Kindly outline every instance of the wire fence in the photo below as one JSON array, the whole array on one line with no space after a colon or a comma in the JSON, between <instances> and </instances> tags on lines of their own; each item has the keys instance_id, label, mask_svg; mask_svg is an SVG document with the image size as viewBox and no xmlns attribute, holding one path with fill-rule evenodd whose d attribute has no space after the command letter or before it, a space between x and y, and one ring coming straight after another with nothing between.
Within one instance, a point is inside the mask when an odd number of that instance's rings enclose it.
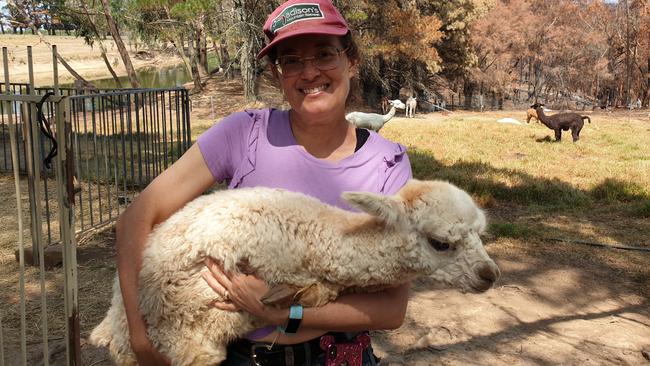
<instances>
[{"instance_id":1,"label":"wire fence","mask_svg":"<svg viewBox=\"0 0 650 366\"><path fill-rule=\"evenodd\" d=\"M175 161L189 148L191 142L188 91L182 88L166 89L137 89L80 91L68 88L60 89L62 96L67 96L70 104L69 110L72 127L75 180L76 213L76 232L80 233L111 222L119 215L121 208L130 202L135 194ZM46 131L39 127L39 133L34 134L29 121L37 120L33 108L28 108L26 103L15 102L9 111L5 105L0 106L0 171L12 172L11 151L9 144L8 113L12 113L18 127L15 132L18 143L18 158L21 174L29 175L34 166L31 144L38 144L39 160L44 161L55 146L53 140L48 138ZM56 206L52 180L54 176L53 170L45 164L40 164L39 180L40 190L43 194L43 230L47 246L59 240L55 230ZM44 102L41 109L48 125L54 118L54 102ZM14 95L30 95L30 84L11 84L10 92ZM52 88L34 88L38 96L52 92ZM4 85L0 89L0 94L6 93Z\"/></svg>"}]
</instances>

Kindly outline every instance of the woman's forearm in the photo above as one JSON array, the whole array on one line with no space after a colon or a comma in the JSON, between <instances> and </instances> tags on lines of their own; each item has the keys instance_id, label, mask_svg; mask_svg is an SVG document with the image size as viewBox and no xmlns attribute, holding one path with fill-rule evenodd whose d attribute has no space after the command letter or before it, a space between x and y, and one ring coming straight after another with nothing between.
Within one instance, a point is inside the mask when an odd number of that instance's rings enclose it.
<instances>
[{"instance_id":1,"label":"woman's forearm","mask_svg":"<svg viewBox=\"0 0 650 366\"><path fill-rule=\"evenodd\" d=\"M354 331L388 329L395 329L402 325L406 312L410 283L402 285L379 292L363 294L350 294L339 297L336 301L319 308L305 308L301 328L335 331Z\"/></svg>"},{"instance_id":2,"label":"woman's forearm","mask_svg":"<svg viewBox=\"0 0 650 366\"><path fill-rule=\"evenodd\" d=\"M404 320L410 283L380 292L367 294L354 294L342 296L334 302L318 308L304 308L303 313L303 319L297 333L292 335L283 334L276 331L255 341L282 344L293 344L305 342L331 331L348 332L354 332L366 330L393 329L398 328ZM289 309L280 309L272 310L268 309L270 314L268 318L271 324L284 326L288 318Z\"/></svg>"},{"instance_id":3,"label":"woman's forearm","mask_svg":"<svg viewBox=\"0 0 650 366\"><path fill-rule=\"evenodd\" d=\"M133 222L132 210L126 210L118 221L116 229L117 233L117 263L120 286L127 318L129 331L134 348L140 343L147 341L141 337L146 337L146 325L139 311L138 300L138 277L142 262L142 256L146 238L151 229L151 225L138 225Z\"/></svg>"}]
</instances>

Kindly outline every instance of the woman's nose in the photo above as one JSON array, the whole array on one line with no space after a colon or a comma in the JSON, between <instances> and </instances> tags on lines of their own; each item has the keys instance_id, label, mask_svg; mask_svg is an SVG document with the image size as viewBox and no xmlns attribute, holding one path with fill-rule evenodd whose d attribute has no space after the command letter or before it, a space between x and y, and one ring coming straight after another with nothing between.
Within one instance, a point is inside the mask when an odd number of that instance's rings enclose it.
<instances>
[{"instance_id":1,"label":"woman's nose","mask_svg":"<svg viewBox=\"0 0 650 366\"><path fill-rule=\"evenodd\" d=\"M304 60L303 63L303 69L301 73L301 76L306 79L311 79L320 74L321 70L314 65L313 60Z\"/></svg>"}]
</instances>

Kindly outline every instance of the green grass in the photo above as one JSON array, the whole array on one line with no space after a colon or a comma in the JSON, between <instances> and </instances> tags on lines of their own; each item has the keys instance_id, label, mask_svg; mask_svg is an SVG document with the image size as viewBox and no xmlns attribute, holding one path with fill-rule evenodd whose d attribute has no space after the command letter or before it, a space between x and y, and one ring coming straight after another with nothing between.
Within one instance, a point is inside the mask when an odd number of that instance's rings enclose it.
<instances>
[{"instance_id":1,"label":"green grass","mask_svg":"<svg viewBox=\"0 0 650 366\"><path fill-rule=\"evenodd\" d=\"M646 218L650 218L650 200L647 200L639 205L633 212L636 217Z\"/></svg>"},{"instance_id":2,"label":"green grass","mask_svg":"<svg viewBox=\"0 0 650 366\"><path fill-rule=\"evenodd\" d=\"M414 177L421 179L440 179L450 181L471 194L480 206L485 207L494 224L490 228L490 232L499 237L522 238L543 237L548 235L563 236L601 242L650 244L647 238L650 231L650 152L650 130L646 120L630 118L626 115L591 113L592 123L585 126L577 143L571 141L570 134L564 133L562 142L554 142L553 131L538 123L511 125L496 123L497 119L505 117L524 119L525 111L501 111L497 112L462 112L446 115L437 112L418 119L395 118L381 131L382 135L407 147L413 170Z\"/></svg>"},{"instance_id":3,"label":"green grass","mask_svg":"<svg viewBox=\"0 0 650 366\"><path fill-rule=\"evenodd\" d=\"M524 225L511 223L491 223L488 228L488 232L498 238L500 237L517 238L519 239L529 237L532 233L531 229Z\"/></svg>"}]
</instances>

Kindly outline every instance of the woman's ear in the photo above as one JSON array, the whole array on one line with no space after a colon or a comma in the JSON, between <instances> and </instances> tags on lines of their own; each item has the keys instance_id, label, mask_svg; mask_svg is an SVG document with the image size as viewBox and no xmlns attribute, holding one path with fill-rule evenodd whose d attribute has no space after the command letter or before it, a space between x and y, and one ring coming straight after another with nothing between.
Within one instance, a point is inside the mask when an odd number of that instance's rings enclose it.
<instances>
[{"instance_id":1,"label":"woman's ear","mask_svg":"<svg viewBox=\"0 0 650 366\"><path fill-rule=\"evenodd\" d=\"M279 84L280 76L280 75L275 64L269 61L269 63L268 64L271 70L273 76Z\"/></svg>"},{"instance_id":2,"label":"woman's ear","mask_svg":"<svg viewBox=\"0 0 650 366\"><path fill-rule=\"evenodd\" d=\"M358 75L359 67L359 60L355 59L348 59L349 63L348 70L349 70L350 78L352 78Z\"/></svg>"},{"instance_id":3,"label":"woman's ear","mask_svg":"<svg viewBox=\"0 0 650 366\"><path fill-rule=\"evenodd\" d=\"M275 64L269 62L269 67L271 71L274 80L275 86L277 86L282 92L284 96L284 92L281 80L281 76Z\"/></svg>"}]
</instances>

